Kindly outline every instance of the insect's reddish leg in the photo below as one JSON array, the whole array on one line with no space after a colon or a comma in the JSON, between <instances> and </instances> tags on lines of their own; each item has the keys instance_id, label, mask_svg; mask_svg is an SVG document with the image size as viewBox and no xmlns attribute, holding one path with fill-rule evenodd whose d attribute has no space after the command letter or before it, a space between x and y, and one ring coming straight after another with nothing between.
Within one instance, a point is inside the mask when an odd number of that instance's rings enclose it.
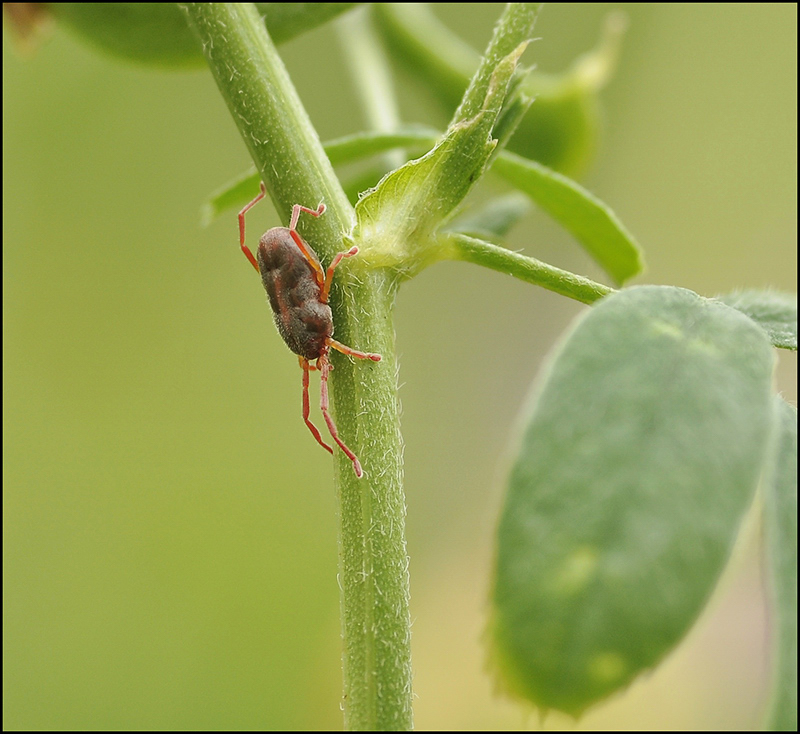
<instances>
[{"instance_id":1,"label":"insect's reddish leg","mask_svg":"<svg viewBox=\"0 0 800 734\"><path fill-rule=\"evenodd\" d=\"M304 212L310 214L315 217L320 217L326 210L326 205L321 201L316 210L314 210L297 204L293 206L289 229L291 230L295 230L299 218L300 212Z\"/></svg>"},{"instance_id":2,"label":"insect's reddish leg","mask_svg":"<svg viewBox=\"0 0 800 734\"><path fill-rule=\"evenodd\" d=\"M327 303L331 285L335 269L343 259L354 256L358 253L359 249L357 246L353 246L348 252L341 252L336 255L327 270L325 280L321 290L320 299L321 303Z\"/></svg>"},{"instance_id":3,"label":"insect's reddish leg","mask_svg":"<svg viewBox=\"0 0 800 734\"><path fill-rule=\"evenodd\" d=\"M347 355L362 359L368 359L376 362L381 361L382 358L380 354L372 353L367 353L356 350L344 345L329 337L326 341L327 346Z\"/></svg>"},{"instance_id":4,"label":"insect's reddish leg","mask_svg":"<svg viewBox=\"0 0 800 734\"><path fill-rule=\"evenodd\" d=\"M289 229L290 235L301 252L314 271L316 283L322 288L325 280L324 273L320 264L316 256L296 230L296 226L301 212L305 212L315 217L321 216L326 210L324 203L320 202L317 209L315 210L297 204L293 206Z\"/></svg>"},{"instance_id":5,"label":"insect's reddish leg","mask_svg":"<svg viewBox=\"0 0 800 734\"><path fill-rule=\"evenodd\" d=\"M308 361L301 357L300 362L303 372L303 396L302 400L303 410L303 418L310 431L320 445L333 455L333 449L323 441L319 432L315 425L309 419L310 408L309 395L309 372L311 367Z\"/></svg>"},{"instance_id":6,"label":"insect's reddish leg","mask_svg":"<svg viewBox=\"0 0 800 734\"><path fill-rule=\"evenodd\" d=\"M324 273L318 260L314 254L296 230L291 229L289 233L292 238L306 260L314 271L314 278L320 288L324 285Z\"/></svg>"},{"instance_id":7,"label":"insect's reddish leg","mask_svg":"<svg viewBox=\"0 0 800 734\"><path fill-rule=\"evenodd\" d=\"M359 479L363 476L363 471L359 461L355 455L343 442L338 436L338 432L329 411L328 382L328 375L331 367L327 360L327 355L323 354L317 361L317 366L321 373L321 400L320 407L327 425L332 437L353 464L354 471Z\"/></svg>"},{"instance_id":8,"label":"insect's reddish leg","mask_svg":"<svg viewBox=\"0 0 800 734\"><path fill-rule=\"evenodd\" d=\"M316 366L313 365L302 357L298 355L299 365L300 363L301 368L304 368L304 362L308 370L313 372L317 370Z\"/></svg>"},{"instance_id":9,"label":"insect's reddish leg","mask_svg":"<svg viewBox=\"0 0 800 734\"><path fill-rule=\"evenodd\" d=\"M264 183L261 181L260 190L260 194L256 197L240 211L238 216L240 233L240 246L242 251L259 274L260 270L257 260L249 248L245 243L245 213L266 196L266 189Z\"/></svg>"}]
</instances>

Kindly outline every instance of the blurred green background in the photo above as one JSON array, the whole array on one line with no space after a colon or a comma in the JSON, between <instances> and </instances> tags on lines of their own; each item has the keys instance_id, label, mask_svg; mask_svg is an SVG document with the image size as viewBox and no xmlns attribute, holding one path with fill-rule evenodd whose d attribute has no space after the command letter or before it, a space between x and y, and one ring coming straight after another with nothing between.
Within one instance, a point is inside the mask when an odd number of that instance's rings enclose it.
<instances>
[{"instance_id":1,"label":"blurred green background","mask_svg":"<svg viewBox=\"0 0 800 734\"><path fill-rule=\"evenodd\" d=\"M144 70L100 56L58 28L30 59L19 56L6 30L3 61L4 545L4 727L10 729L336 729L341 727L336 522L329 456L314 443L300 417L300 371L275 331L260 283L238 250L235 213L203 230L197 225L203 197L249 165L243 144L208 73ZM584 183L615 210L644 247L650 270L636 282L682 285L708 295L748 286L796 290L796 5L625 5L631 21L617 75L603 95L605 115L601 149ZM422 729L538 728L539 718L494 694L481 637L506 444L520 405L547 351L582 306L499 274L456 263L436 265L402 288L396 308L407 482L417 726ZM576 728L749 728L756 726L768 674L766 613L759 572L757 524L754 520L711 607L686 641L656 673L589 713ZM332 27L322 27L281 47L286 63L323 140L359 129L364 122ZM525 56L546 71L559 71L594 43L609 5L546 5L537 28L541 38ZM535 212L510 240L511 246L563 267L601 279L598 270L562 231ZM485 46L500 5L437 5L437 14L479 48ZM409 78L400 76L404 120L442 125L443 116ZM796 355L781 351L776 385L788 400L796 401ZM266 204L250 221L252 234L279 223ZM552 714L544 726L575 729L573 721Z\"/></svg>"}]
</instances>

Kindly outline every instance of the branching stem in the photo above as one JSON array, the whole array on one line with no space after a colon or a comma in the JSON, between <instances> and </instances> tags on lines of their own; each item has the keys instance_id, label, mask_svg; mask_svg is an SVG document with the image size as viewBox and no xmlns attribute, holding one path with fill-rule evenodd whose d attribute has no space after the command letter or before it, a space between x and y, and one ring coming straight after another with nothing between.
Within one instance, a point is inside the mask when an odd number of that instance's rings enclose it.
<instances>
[{"instance_id":1,"label":"branching stem","mask_svg":"<svg viewBox=\"0 0 800 734\"><path fill-rule=\"evenodd\" d=\"M443 238L443 259L461 260L474 263L509 275L587 304L591 304L614 291L614 289L571 272L563 270L533 258L463 234L454 233Z\"/></svg>"}]
</instances>

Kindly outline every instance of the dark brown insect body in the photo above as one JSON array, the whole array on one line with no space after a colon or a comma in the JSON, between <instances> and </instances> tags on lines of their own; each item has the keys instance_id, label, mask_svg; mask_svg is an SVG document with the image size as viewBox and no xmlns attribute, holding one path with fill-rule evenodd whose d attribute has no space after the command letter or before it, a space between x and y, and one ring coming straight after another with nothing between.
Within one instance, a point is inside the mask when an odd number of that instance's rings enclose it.
<instances>
[{"instance_id":1,"label":"dark brown insect body","mask_svg":"<svg viewBox=\"0 0 800 734\"><path fill-rule=\"evenodd\" d=\"M325 272L314 251L300 236L295 228L301 211L317 217L324 213L326 207L321 203L316 210L294 205L289 228L279 227L268 230L260 239L257 261L245 243L245 213L267 193L262 183L260 194L239 213L240 247L253 266L260 274L270 302L278 330L288 347L298 355L303 373L303 418L316 440L332 454L333 449L323 441L319 432L309 418L310 409L308 392L310 371L319 370L321 378L321 395L320 408L332 437L352 462L356 476L361 477L363 473L357 457L341 440L329 411L328 376L331 369L329 354L332 348L356 358L380 361L381 355L357 351L332 339L334 328L328 297L335 269L342 259L356 255L358 247L337 254ZM309 363L316 359L315 367Z\"/></svg>"},{"instance_id":2,"label":"dark brown insect body","mask_svg":"<svg viewBox=\"0 0 800 734\"><path fill-rule=\"evenodd\" d=\"M259 268L263 284L267 292L279 333L292 351L305 359L312 360L319 358L326 345L326 340L333 335L333 322L330 306L320 300L321 288L316 277L321 268L317 260L317 270L310 265L307 258L294 241L288 228L276 227L266 232L261 238L257 254Z\"/></svg>"}]
</instances>

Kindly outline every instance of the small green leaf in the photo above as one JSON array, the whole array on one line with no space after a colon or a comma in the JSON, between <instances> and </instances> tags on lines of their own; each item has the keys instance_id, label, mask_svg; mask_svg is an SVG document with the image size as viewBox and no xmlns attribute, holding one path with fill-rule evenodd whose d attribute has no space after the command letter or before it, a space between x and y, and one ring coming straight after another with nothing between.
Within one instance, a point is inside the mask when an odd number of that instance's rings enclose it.
<instances>
[{"instance_id":1,"label":"small green leaf","mask_svg":"<svg viewBox=\"0 0 800 734\"><path fill-rule=\"evenodd\" d=\"M339 177L350 203L355 206L365 191L375 187L386 173L386 166L383 161L379 160L374 164L356 171L351 171Z\"/></svg>"},{"instance_id":2,"label":"small green leaf","mask_svg":"<svg viewBox=\"0 0 800 734\"><path fill-rule=\"evenodd\" d=\"M718 297L719 300L749 316L765 330L773 346L797 351L797 295L768 290L744 290Z\"/></svg>"},{"instance_id":3,"label":"small green leaf","mask_svg":"<svg viewBox=\"0 0 800 734\"><path fill-rule=\"evenodd\" d=\"M654 665L676 645L699 615L725 566L744 512L750 506L764 462L773 415L770 387L774 355L763 332L739 312L680 288L647 286L629 289L610 295L582 317L555 355L527 418L524 436L512 470L499 530L492 629L497 663L509 690L546 709L552 708L577 715Z\"/></svg>"},{"instance_id":4,"label":"small green leaf","mask_svg":"<svg viewBox=\"0 0 800 734\"><path fill-rule=\"evenodd\" d=\"M547 213L574 235L579 242L596 261L620 285L643 270L643 257L639 245L610 208L574 181L533 161L524 159L511 153L505 152L494 161L493 170L526 194Z\"/></svg>"},{"instance_id":5,"label":"small green leaf","mask_svg":"<svg viewBox=\"0 0 800 734\"><path fill-rule=\"evenodd\" d=\"M47 8L59 21L98 49L118 57L139 63L168 68L192 68L204 66L205 60L196 38L176 3L48 3ZM256 3L274 42L281 43L324 23L358 3Z\"/></svg>"},{"instance_id":6,"label":"small green leaf","mask_svg":"<svg viewBox=\"0 0 800 734\"><path fill-rule=\"evenodd\" d=\"M775 619L772 636L774 681L766 728L775 731L797 731L797 409L776 397L778 432L774 465L765 488L765 534L768 546L768 558L772 596L772 614Z\"/></svg>"},{"instance_id":7,"label":"small green leaf","mask_svg":"<svg viewBox=\"0 0 800 734\"><path fill-rule=\"evenodd\" d=\"M448 230L487 239L504 237L510 230L530 209L530 203L526 196L519 193L513 193L507 195L494 198L480 208L459 216L451 222Z\"/></svg>"},{"instance_id":8,"label":"small green leaf","mask_svg":"<svg viewBox=\"0 0 800 734\"><path fill-rule=\"evenodd\" d=\"M473 77L444 137L423 157L409 162L384 177L375 188L363 196L356 206L356 224L351 238L361 246L361 262L383 267L393 267L406 278L437 257L434 230L445 222L483 173L498 141L491 136L514 76L518 61L531 38L539 7L538 3L508 3L504 10L478 70Z\"/></svg>"},{"instance_id":9,"label":"small green leaf","mask_svg":"<svg viewBox=\"0 0 800 734\"><path fill-rule=\"evenodd\" d=\"M600 118L598 94L613 75L627 21L623 13L613 12L606 18L601 38L595 48L577 59L570 68L559 74L550 74L534 71L525 80L525 92L537 100L526 113L508 145L510 150L564 173L574 174L584 168L596 148ZM458 104L462 93L480 61L479 53L454 33L423 3L381 3L374 6L378 27L394 56L409 68L415 77L432 90L436 101L449 112Z\"/></svg>"},{"instance_id":10,"label":"small green leaf","mask_svg":"<svg viewBox=\"0 0 800 734\"><path fill-rule=\"evenodd\" d=\"M253 165L245 172L228 182L212 193L207 201L201 208L201 225L205 227L209 225L220 215L227 210L244 206L247 202L255 197L258 192L261 178Z\"/></svg>"},{"instance_id":11,"label":"small green leaf","mask_svg":"<svg viewBox=\"0 0 800 734\"><path fill-rule=\"evenodd\" d=\"M423 151L431 148L441 136L439 132L427 127L415 125L407 125L392 133L360 132L334 139L323 144L332 164L337 165L351 162L397 148L403 148ZM227 210L242 206L255 196L259 188L260 178L254 166L247 170L212 193L202 209L202 222L205 227ZM369 185L362 185L362 176L354 184L354 190L356 194L375 184L381 176L374 177L368 172L363 179ZM358 197L349 197L355 201Z\"/></svg>"},{"instance_id":12,"label":"small green leaf","mask_svg":"<svg viewBox=\"0 0 800 734\"><path fill-rule=\"evenodd\" d=\"M487 115L482 111L469 122L456 126L427 154L386 175L375 188L366 193L356 205L357 226L353 237L362 246L361 257L376 262L408 266L413 262L421 268L430 244L428 237L466 195L480 175L494 147L494 142L489 137L486 123Z\"/></svg>"},{"instance_id":13,"label":"small green leaf","mask_svg":"<svg viewBox=\"0 0 800 734\"><path fill-rule=\"evenodd\" d=\"M436 146L421 158L410 161L400 168L387 174L376 187L361 198L356 206L357 224L352 237L361 247L361 261L380 265L401 267L406 274L424 266L427 260L433 257L431 234L453 212L482 174L496 143L491 136L492 128L502 106L507 88L524 47L522 43L510 54L501 60L492 73L483 104L471 118L455 122Z\"/></svg>"},{"instance_id":14,"label":"small green leaf","mask_svg":"<svg viewBox=\"0 0 800 734\"><path fill-rule=\"evenodd\" d=\"M509 145L510 150L526 158L533 159L560 172L574 176L585 170L595 153L602 128L602 118L599 94L615 73L623 35L627 26L627 18L622 11L613 11L605 17L601 36L595 48L576 58L570 67L561 73L550 74L534 70L527 81L526 92L535 98L535 102L523 119Z\"/></svg>"},{"instance_id":15,"label":"small green leaf","mask_svg":"<svg viewBox=\"0 0 800 734\"><path fill-rule=\"evenodd\" d=\"M473 76L451 121L451 126L469 120L487 107L487 101L498 99L491 93L494 87L502 86L503 94L500 100L501 105L505 100L506 90L513 91L515 84L511 84L511 76L516 70L516 63L527 45L533 37L534 28L542 3L507 3L502 15L495 27L493 36L482 59L479 67ZM503 66L510 66L510 71L503 71Z\"/></svg>"},{"instance_id":16,"label":"small green leaf","mask_svg":"<svg viewBox=\"0 0 800 734\"><path fill-rule=\"evenodd\" d=\"M380 132L374 131L360 132L334 139L323 144L332 164L337 165L357 160L398 148L411 148L424 152L434 145L441 135L439 131L423 125L405 125L392 132Z\"/></svg>"}]
</instances>

